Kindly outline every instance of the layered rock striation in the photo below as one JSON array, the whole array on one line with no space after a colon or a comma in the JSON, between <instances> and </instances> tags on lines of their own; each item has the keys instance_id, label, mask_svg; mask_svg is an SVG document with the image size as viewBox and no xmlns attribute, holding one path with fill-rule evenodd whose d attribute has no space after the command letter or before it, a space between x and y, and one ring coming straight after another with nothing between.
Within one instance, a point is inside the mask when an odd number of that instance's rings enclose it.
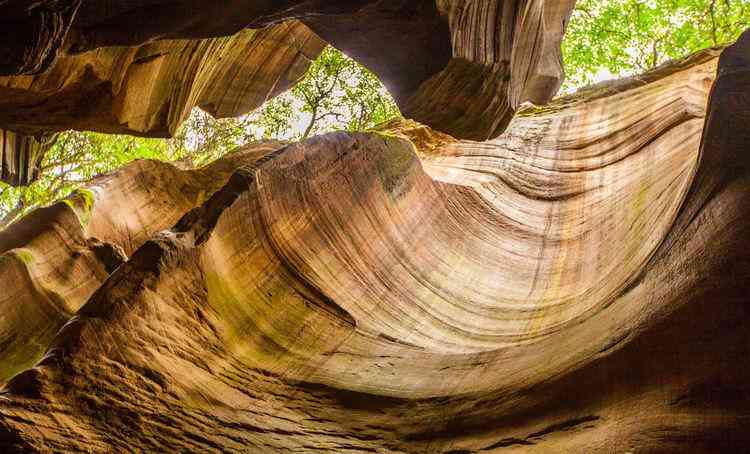
<instances>
[{"instance_id":1,"label":"layered rock striation","mask_svg":"<svg viewBox=\"0 0 750 454\"><path fill-rule=\"evenodd\" d=\"M161 137L170 136L192 108L198 106L218 117L237 116L248 112L287 88L302 76L327 41L358 59L383 79L406 116L458 137L479 140L498 137L523 101L549 102L564 78L559 47L574 1L518 0L503 2L499 0L369 0L347 1L295 0L276 1L234 0L228 2L128 0L10 0L2 3L0 26L12 38L5 42L0 53L0 106L0 128L32 138L70 128ZM35 167L19 168L11 173L32 175Z\"/></svg>"},{"instance_id":2,"label":"layered rock striation","mask_svg":"<svg viewBox=\"0 0 750 454\"><path fill-rule=\"evenodd\" d=\"M732 47L704 52L640 78L599 87L519 114L499 138L486 142L461 141L414 122L397 122L370 133L334 133L296 144L256 144L202 170L181 171L164 164L139 163L102 180L70 200L31 215L0 235L0 272L15 294L0 301L0 367L7 381L0 395L0 445L8 451L161 451L484 453L495 452L738 452L750 442L745 425L750 414L747 315L750 224L746 221L750 133L750 32Z\"/></svg>"}]
</instances>

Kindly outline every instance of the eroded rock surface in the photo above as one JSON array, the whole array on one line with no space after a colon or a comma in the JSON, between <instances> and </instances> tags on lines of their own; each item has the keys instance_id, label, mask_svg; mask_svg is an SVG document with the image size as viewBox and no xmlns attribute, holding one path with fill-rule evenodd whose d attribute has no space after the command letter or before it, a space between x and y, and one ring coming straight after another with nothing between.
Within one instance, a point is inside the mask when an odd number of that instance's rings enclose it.
<instances>
[{"instance_id":1,"label":"eroded rock surface","mask_svg":"<svg viewBox=\"0 0 750 454\"><path fill-rule=\"evenodd\" d=\"M128 259L106 278L105 262L91 260L98 277L74 300L72 282L55 282L67 308L54 318L24 310L0 319L0 331L28 335L63 328L43 340L47 352L22 350L23 362L37 364L11 378L0 395L0 441L8 450L117 451L132 449L193 451L474 453L505 452L738 452L750 442L745 426L750 415L747 313L750 224L746 221L750 132L750 32L718 60L711 50L640 79L587 93L517 117L499 139L483 143L457 140L412 122L392 124L384 131L364 134L336 133L288 146L268 144L194 173L161 170L206 194L185 199L184 192L145 185L144 204L119 196L108 202L106 187L94 204L110 216L98 229L75 222L27 223L24 231L5 235L0 273L26 272L17 292L38 288L42 282L18 251L40 238L59 250L68 251L70 231L121 246ZM139 164L109 178L114 186L155 173ZM53 225L55 234L27 230L36 225ZM142 206L142 215L117 216ZM40 327L38 331L13 329L20 325ZM127 218L139 222L113 228Z\"/></svg>"},{"instance_id":2,"label":"eroded rock surface","mask_svg":"<svg viewBox=\"0 0 750 454\"><path fill-rule=\"evenodd\" d=\"M114 269L152 236L176 223L184 213L201 204L215 191L221 188L240 162L249 162L279 147L277 142L253 146L201 171L181 171L170 165L153 161L138 162L113 175L99 177L91 186L52 206L38 210L0 232L0 278L3 288L0 298L0 382L4 382L20 371L31 366L48 347L51 339L64 323L71 318Z\"/></svg>"},{"instance_id":3,"label":"eroded rock surface","mask_svg":"<svg viewBox=\"0 0 750 454\"><path fill-rule=\"evenodd\" d=\"M25 77L0 77L0 126L24 132L42 129L87 128L106 132L127 131L156 135L173 130L185 111L196 105L217 104L212 112L220 116L240 114L284 89L307 68L298 60L313 58L321 48L319 36L351 54L383 78L406 115L455 136L482 140L500 135L521 101L547 102L556 92L562 80L559 45L574 1L516 0L505 2L498 0L368 0L346 1L295 0L275 1L239 0L218 3L201 1L63 0L47 1L13 0L2 5L4 30L16 30L15 39L5 44L0 59L0 74ZM75 109L70 96L88 100L96 89L97 106ZM208 85L218 92L208 101L202 91ZM123 108L139 118L141 124L123 117ZM228 94L235 106L218 106ZM164 107L166 95L176 98ZM264 30L256 36L247 29ZM50 120L50 109L59 116ZM156 121L155 114L169 117Z\"/></svg>"},{"instance_id":4,"label":"eroded rock surface","mask_svg":"<svg viewBox=\"0 0 750 454\"><path fill-rule=\"evenodd\" d=\"M163 137L171 136L196 105L219 118L238 116L254 109L270 98L286 90L303 76L310 63L323 48L324 43L299 22L292 21L259 30L243 30L232 36L206 39L175 39L150 42L135 46L98 48L81 54L61 56L50 69L38 75L0 78L0 124L9 129L32 135L40 132L73 129Z\"/></svg>"}]
</instances>

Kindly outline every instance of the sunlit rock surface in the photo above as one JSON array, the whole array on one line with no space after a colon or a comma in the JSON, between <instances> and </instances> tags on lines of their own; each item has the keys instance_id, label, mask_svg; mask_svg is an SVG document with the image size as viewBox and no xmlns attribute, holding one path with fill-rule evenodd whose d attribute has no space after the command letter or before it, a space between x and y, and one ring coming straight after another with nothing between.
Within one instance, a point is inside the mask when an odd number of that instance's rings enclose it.
<instances>
[{"instance_id":1,"label":"sunlit rock surface","mask_svg":"<svg viewBox=\"0 0 750 454\"><path fill-rule=\"evenodd\" d=\"M373 133L334 133L293 145L261 144L249 147L204 170L181 171L162 164L138 163L102 180L62 204L31 215L0 235L0 275L11 296L0 298L0 367L7 381L0 397L0 445L7 451L182 451L444 453L534 452L742 452L747 445L749 333L745 326L750 264L748 205L750 122L750 34L723 53L708 51L635 79L598 87L542 108L523 110L500 137L488 142L460 141L413 122L392 123Z\"/></svg>"}]
</instances>

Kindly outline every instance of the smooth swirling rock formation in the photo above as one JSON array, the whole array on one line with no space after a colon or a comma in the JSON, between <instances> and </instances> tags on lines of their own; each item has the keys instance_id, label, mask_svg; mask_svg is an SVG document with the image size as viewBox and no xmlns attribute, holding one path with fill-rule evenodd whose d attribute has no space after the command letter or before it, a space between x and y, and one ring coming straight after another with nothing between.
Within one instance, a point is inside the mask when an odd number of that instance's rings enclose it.
<instances>
[{"instance_id":1,"label":"smooth swirling rock formation","mask_svg":"<svg viewBox=\"0 0 750 454\"><path fill-rule=\"evenodd\" d=\"M27 184L34 179L39 160L43 158L45 147L23 148L22 143L47 143L51 132L69 129L94 130L109 133L126 133L144 136L170 137L196 106L219 118L238 116L246 113L289 88L303 76L311 62L323 48L324 43L305 26L297 22L288 22L259 30L246 30L229 37L202 39L179 39L155 41L138 46L101 48L73 56L61 56L50 69L39 75L0 78L0 124L7 135L22 138L17 142L10 142L2 150L3 163L8 175L2 174L3 181L13 184Z\"/></svg>"},{"instance_id":2,"label":"smooth swirling rock formation","mask_svg":"<svg viewBox=\"0 0 750 454\"><path fill-rule=\"evenodd\" d=\"M238 116L250 111L272 97L286 90L303 76L310 62L322 50L324 43L299 22L292 21L259 30L245 30L229 37L202 39L179 39L155 41L132 47L109 47L58 58L52 67L39 75L0 78L1 111L0 122L4 127L31 135L46 131L56 131L68 129L93 130L109 133L127 133L160 137L169 137L196 106L220 118Z\"/></svg>"},{"instance_id":3,"label":"smooth swirling rock formation","mask_svg":"<svg viewBox=\"0 0 750 454\"><path fill-rule=\"evenodd\" d=\"M526 0L368 0L346 1L295 0L275 1L241 0L218 2L187 0L161 2L150 0L8 0L0 3L0 27L13 38L3 44L0 57L0 103L0 128L33 139L64 129L81 129L164 137L171 134L196 105L219 117L237 116L250 111L298 80L327 41L353 56L381 76L406 116L461 138L483 140L499 136L523 101L549 102L564 79L559 47L574 1ZM11 170L15 174L34 175L34 165ZM38 154L28 154L22 162L34 162ZM3 153L3 157L15 154L20 147Z\"/></svg>"},{"instance_id":4,"label":"smooth swirling rock formation","mask_svg":"<svg viewBox=\"0 0 750 454\"><path fill-rule=\"evenodd\" d=\"M295 144L252 144L203 170L185 170L143 161L98 181L91 187L0 232L0 277L14 290L0 301L0 382L0 445L7 451L192 451L404 453L743 452L748 445L750 332L746 329L750 259L747 191L750 183L750 32L727 50L708 50L638 78L599 86L520 113L499 138L486 142L461 141L413 121L394 122L370 133L334 133Z\"/></svg>"}]
</instances>

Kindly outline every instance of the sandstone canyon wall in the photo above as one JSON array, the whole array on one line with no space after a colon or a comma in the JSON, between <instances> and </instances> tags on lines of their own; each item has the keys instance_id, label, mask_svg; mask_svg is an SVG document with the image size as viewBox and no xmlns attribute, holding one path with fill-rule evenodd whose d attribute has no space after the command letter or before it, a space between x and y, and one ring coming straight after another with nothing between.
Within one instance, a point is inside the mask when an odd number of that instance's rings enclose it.
<instances>
[{"instance_id":1,"label":"sandstone canyon wall","mask_svg":"<svg viewBox=\"0 0 750 454\"><path fill-rule=\"evenodd\" d=\"M559 47L574 1L520 0L505 2L498 0L368 0L346 1L295 0L276 1L238 0L219 2L184 0L165 2L151 0L5 0L0 27L13 37L4 44L0 59L0 95L0 128L31 139L47 137L54 132L73 128L161 137L170 136L196 105L219 117L236 116L250 111L298 80L327 41L361 61L383 79L406 116L458 137L482 140L499 136L523 101L546 102L557 92L563 77ZM41 154L13 146L2 151L7 183L25 184L33 180L35 164Z\"/></svg>"},{"instance_id":2,"label":"sandstone canyon wall","mask_svg":"<svg viewBox=\"0 0 750 454\"><path fill-rule=\"evenodd\" d=\"M747 187L750 183L750 31L729 49L709 49L636 78L600 85L506 119L524 99L546 102L561 74L512 76L514 66L494 66L485 37L512 54L525 45L487 32L486 24L504 24L506 3L443 1L432 6L452 35L445 69L418 85L410 101L424 95L424 111L449 117L393 122L369 133L334 133L295 144L269 142L249 145L202 170L181 170L164 163L139 162L99 180L61 203L36 211L0 234L0 325L0 445L8 452L196 451L401 453L744 452L750 442L749 333L746 328L750 259ZM132 42L120 42L113 18L103 35L89 17L120 17L130 10L112 0L100 11L82 1L79 11L91 46L127 45L47 59L23 60L12 71L48 68L36 76L11 76L5 81L39 81L80 59L154 46L202 46L222 32L174 19L156 21ZM387 24L388 2L359 2L355 12L331 2L288 2L259 19L265 33L281 28L337 35L371 16ZM293 83L289 61L308 62L323 42L315 37L306 52L261 53L252 66L286 54L279 79ZM518 2L541 23L553 16L562 22L569 9L560 2ZM501 97L476 112L485 122L471 122L449 106L459 100L467 111L478 108L464 92L480 96L485 88ZM177 82L171 87L193 101L173 104L181 112L199 98L231 102L232 96L213 98ZM95 116L64 114L95 129L111 119L104 104ZM440 88L476 75L473 65L484 65L476 85L464 81L445 98ZM268 92L267 74L234 93ZM111 81L133 71L132 59L106 74ZM517 57L524 61L560 57L528 52ZM479 129L461 135L451 126L463 122ZM163 105L156 88L143 99ZM175 71L167 55L162 76ZM158 12L159 2L135 2ZM63 7L55 21L69 22ZM278 22L291 15L302 22ZM167 40L148 41L161 32Z\"/></svg>"}]
</instances>

